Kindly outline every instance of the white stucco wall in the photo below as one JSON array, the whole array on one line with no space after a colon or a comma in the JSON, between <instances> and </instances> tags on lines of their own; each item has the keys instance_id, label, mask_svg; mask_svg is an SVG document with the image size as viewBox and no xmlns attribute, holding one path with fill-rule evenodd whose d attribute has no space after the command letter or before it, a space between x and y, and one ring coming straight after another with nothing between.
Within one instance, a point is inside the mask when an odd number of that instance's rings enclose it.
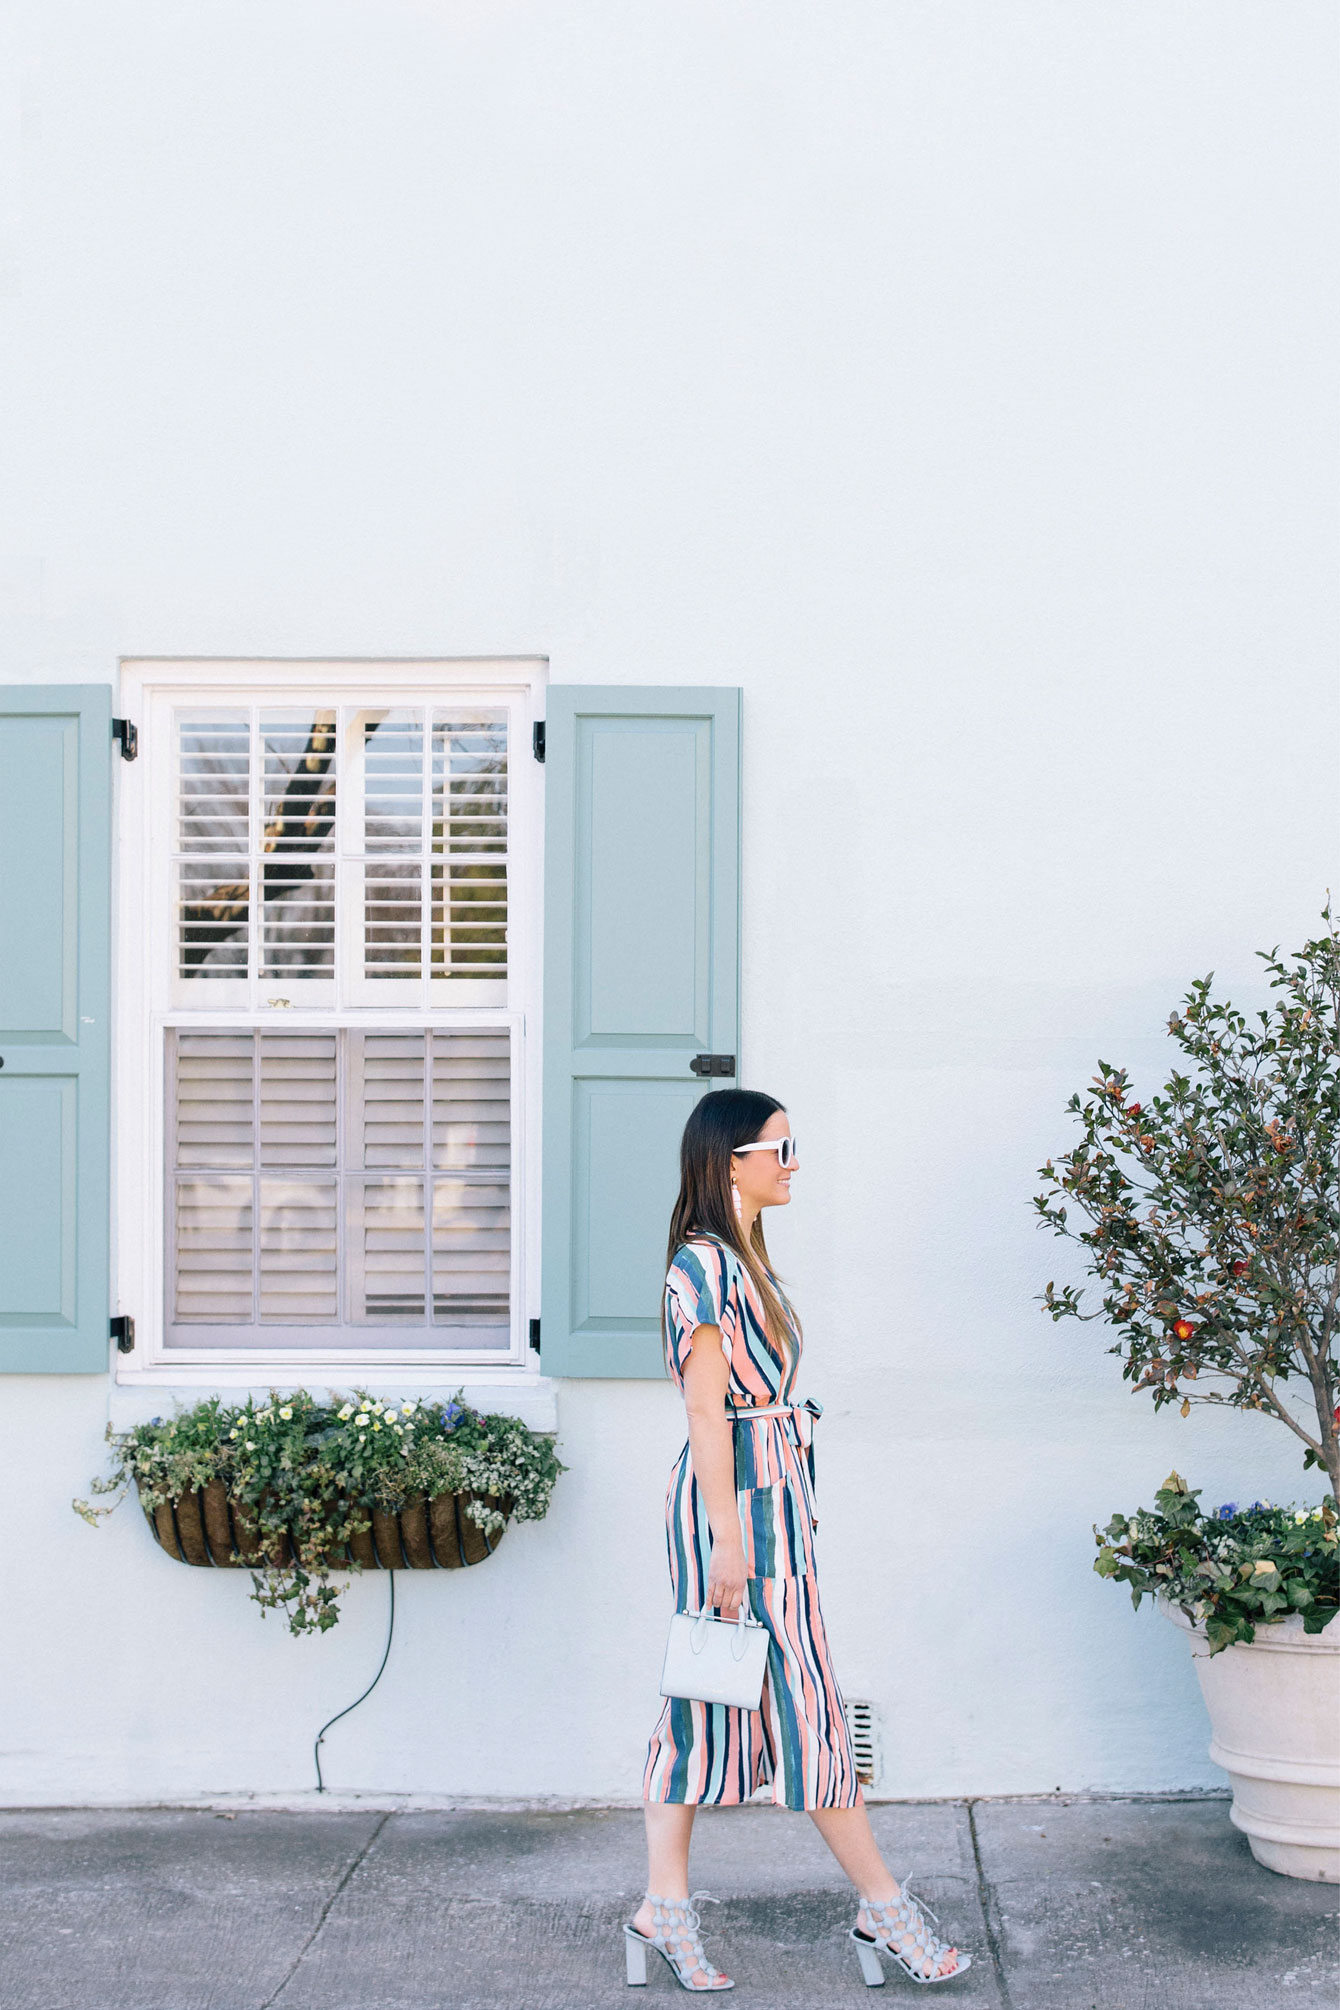
<instances>
[{"instance_id":1,"label":"white stucco wall","mask_svg":"<svg viewBox=\"0 0 1340 2010\"><path fill-rule=\"evenodd\" d=\"M1339 874L1334 769L1333 9L1319 4L856 4L283 0L198 7L18 0L2 29L5 481L0 503L0 669L11 682L112 679L118 655L548 654L555 681L740 683L746 691L744 1074L786 1099L806 1149L794 1207L773 1242L809 1326L808 1388L828 1403L819 1450L825 1602L846 1688L879 1706L890 1794L1183 1787L1219 1780L1182 1641L1090 1574L1090 1523L1149 1496L1174 1461L1210 1498L1316 1498L1285 1435L1255 1420L1155 1417L1127 1393L1096 1329L1052 1328L1032 1301L1060 1259L1029 1219L1033 1168L1068 1139L1063 1104L1102 1055L1153 1079L1167 1007L1207 967L1247 996L1256 946L1300 941ZM93 1534L68 1509L99 1465L109 1389L96 1378L6 1378L0 1392L3 1605L0 1799L27 1803L303 1790L315 1726L358 1692L380 1657L386 1580L356 1582L334 1635L297 1643L248 1603L246 1576L186 1571L158 1554L132 1510ZM398 1578L402 1620L388 1676L326 1748L333 1785L372 1792L633 1797L654 1709L665 1608L660 1493L682 1426L666 1387L572 1382L556 1392L567 1474L550 1515L472 1573Z\"/></svg>"}]
</instances>

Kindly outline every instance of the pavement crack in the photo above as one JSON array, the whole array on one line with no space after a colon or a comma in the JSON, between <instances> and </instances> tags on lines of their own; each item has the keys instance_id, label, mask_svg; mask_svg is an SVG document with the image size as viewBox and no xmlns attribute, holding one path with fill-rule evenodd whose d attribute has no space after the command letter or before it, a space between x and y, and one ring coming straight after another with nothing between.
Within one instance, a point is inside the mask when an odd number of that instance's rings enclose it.
<instances>
[{"instance_id":1,"label":"pavement crack","mask_svg":"<svg viewBox=\"0 0 1340 2010\"><path fill-rule=\"evenodd\" d=\"M995 1898L984 1868L976 1819L976 1801L971 1799L966 1804L977 1880L979 1900L989 1952L1002 2010L1013 2010L1012 1998L1005 1971L1000 1938L995 1921Z\"/></svg>"},{"instance_id":2,"label":"pavement crack","mask_svg":"<svg viewBox=\"0 0 1340 2010\"><path fill-rule=\"evenodd\" d=\"M258 2006L258 2010L271 2010L285 1991L320 1935L335 1904L375 1844L390 1818L390 1811L381 1815L371 1833L351 1861L322 1906L312 1930L276 1989Z\"/></svg>"}]
</instances>

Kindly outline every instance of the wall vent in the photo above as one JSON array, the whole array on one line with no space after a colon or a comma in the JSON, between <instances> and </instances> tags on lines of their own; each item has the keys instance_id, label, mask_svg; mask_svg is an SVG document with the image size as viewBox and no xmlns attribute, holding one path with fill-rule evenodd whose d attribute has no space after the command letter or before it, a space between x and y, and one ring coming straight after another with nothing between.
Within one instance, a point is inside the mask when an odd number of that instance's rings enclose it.
<instances>
[{"instance_id":1,"label":"wall vent","mask_svg":"<svg viewBox=\"0 0 1340 2010\"><path fill-rule=\"evenodd\" d=\"M847 1700L844 1705L846 1717L854 1748L858 1778L862 1784L869 1786L875 1783L877 1766L874 1706L870 1702Z\"/></svg>"}]
</instances>

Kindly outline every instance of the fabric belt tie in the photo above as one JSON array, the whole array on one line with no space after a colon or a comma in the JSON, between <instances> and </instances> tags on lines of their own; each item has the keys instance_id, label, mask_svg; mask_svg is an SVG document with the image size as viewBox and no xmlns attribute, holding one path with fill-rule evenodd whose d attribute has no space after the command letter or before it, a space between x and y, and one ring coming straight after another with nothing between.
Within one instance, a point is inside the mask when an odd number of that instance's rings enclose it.
<instances>
[{"instance_id":1,"label":"fabric belt tie","mask_svg":"<svg viewBox=\"0 0 1340 2010\"><path fill-rule=\"evenodd\" d=\"M816 1484L813 1427L823 1411L822 1403L812 1398L798 1404L776 1404L755 1406L739 1404L727 1404L727 1411L733 1423L765 1418L776 1418L784 1420L783 1430L794 1446L804 1455L801 1467L802 1479L807 1482L808 1505L812 1526L818 1525L815 1497Z\"/></svg>"}]
</instances>

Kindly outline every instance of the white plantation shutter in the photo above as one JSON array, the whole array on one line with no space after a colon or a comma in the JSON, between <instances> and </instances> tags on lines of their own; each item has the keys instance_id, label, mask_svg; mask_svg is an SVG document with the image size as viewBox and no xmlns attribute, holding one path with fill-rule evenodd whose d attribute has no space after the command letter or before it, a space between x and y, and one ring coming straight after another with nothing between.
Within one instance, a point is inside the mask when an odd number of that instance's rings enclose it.
<instances>
[{"instance_id":1,"label":"white plantation shutter","mask_svg":"<svg viewBox=\"0 0 1340 2010\"><path fill-rule=\"evenodd\" d=\"M177 976L185 997L199 985L256 978L265 985L335 980L337 724L335 710L309 707L283 709L263 707L179 712L176 735ZM259 936L252 928L259 907Z\"/></svg>"},{"instance_id":2,"label":"white plantation shutter","mask_svg":"<svg viewBox=\"0 0 1340 2010\"><path fill-rule=\"evenodd\" d=\"M258 721L262 835L259 869L262 909L260 976L273 981L334 979L336 875L334 849L337 767L335 711L324 709L283 712L261 708Z\"/></svg>"},{"instance_id":3,"label":"white plantation shutter","mask_svg":"<svg viewBox=\"0 0 1340 2010\"><path fill-rule=\"evenodd\" d=\"M433 843L431 937L432 972L435 977L501 978L507 971L507 894L508 786L506 720L502 715L483 713L472 717L436 715L433 730Z\"/></svg>"},{"instance_id":4,"label":"white plantation shutter","mask_svg":"<svg viewBox=\"0 0 1340 2010\"><path fill-rule=\"evenodd\" d=\"M306 1346L390 1344L421 1328L425 1344L504 1350L510 1341L510 1169L512 1071L508 1030L333 1029L302 1032L175 1030L170 1048L174 1157L172 1344L272 1346L278 1337Z\"/></svg>"},{"instance_id":5,"label":"white plantation shutter","mask_svg":"<svg viewBox=\"0 0 1340 2010\"><path fill-rule=\"evenodd\" d=\"M356 1118L355 1163L384 1176L353 1183L350 1196L352 1316L355 1320L404 1319L424 1323L426 1290L423 1179L403 1177L405 1171L423 1172L427 1123L425 1096L425 1034L420 1031L350 1035L353 1090L350 1107Z\"/></svg>"},{"instance_id":6,"label":"white plantation shutter","mask_svg":"<svg viewBox=\"0 0 1340 2010\"><path fill-rule=\"evenodd\" d=\"M511 1249L510 1214L511 1145L509 1036L506 1032L476 1031L432 1035L431 1162L439 1176L433 1182L432 1261L435 1316L485 1328L505 1326L508 1314Z\"/></svg>"},{"instance_id":7,"label":"white plantation shutter","mask_svg":"<svg viewBox=\"0 0 1340 2010\"><path fill-rule=\"evenodd\" d=\"M361 850L363 855L362 974L367 979L416 979L422 976L422 879L425 818L422 714L416 710L360 713L355 725L362 780Z\"/></svg>"},{"instance_id":8,"label":"white plantation shutter","mask_svg":"<svg viewBox=\"0 0 1340 2010\"><path fill-rule=\"evenodd\" d=\"M254 1314L254 1196L251 1178L223 1177L224 1169L251 1169L255 1160L255 1094L253 1038L252 1034L182 1034L175 1039L174 1143L177 1172L174 1196L175 1311L177 1319L207 1323L251 1322Z\"/></svg>"},{"instance_id":9,"label":"white plantation shutter","mask_svg":"<svg viewBox=\"0 0 1340 2010\"><path fill-rule=\"evenodd\" d=\"M181 980L234 979L247 975L250 907L251 798L251 722L245 708L182 713L177 720L177 791L175 844L177 895L177 971Z\"/></svg>"},{"instance_id":10,"label":"white plantation shutter","mask_svg":"<svg viewBox=\"0 0 1340 2010\"><path fill-rule=\"evenodd\" d=\"M352 870L360 875L358 979L366 1002L427 975L437 997L459 996L463 1002L494 1002L480 984L502 985L508 970L508 733L506 713L486 710L437 711L406 707L358 712L349 729L361 804ZM466 979L465 991L442 991Z\"/></svg>"},{"instance_id":11,"label":"white plantation shutter","mask_svg":"<svg viewBox=\"0 0 1340 2010\"><path fill-rule=\"evenodd\" d=\"M260 1142L257 1217L259 1225L257 1300L261 1324L339 1320L338 1255L338 1181L302 1176L297 1169L338 1168L337 1031L295 1035L258 1034L257 1128ZM274 1176L277 1168L290 1168L287 1178Z\"/></svg>"}]
</instances>

